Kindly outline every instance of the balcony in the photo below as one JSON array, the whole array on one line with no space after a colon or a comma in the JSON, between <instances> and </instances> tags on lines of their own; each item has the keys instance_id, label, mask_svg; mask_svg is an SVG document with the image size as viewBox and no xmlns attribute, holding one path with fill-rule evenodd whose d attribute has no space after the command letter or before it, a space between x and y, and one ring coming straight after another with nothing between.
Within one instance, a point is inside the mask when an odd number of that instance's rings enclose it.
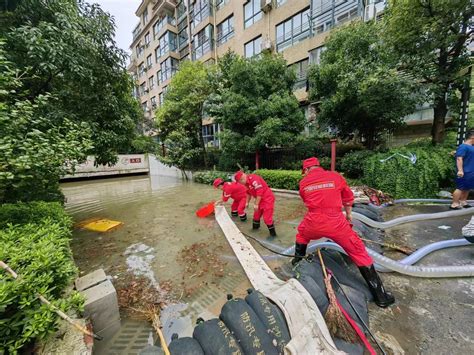
<instances>
[{"instance_id":1,"label":"balcony","mask_svg":"<svg viewBox=\"0 0 474 355\"><path fill-rule=\"evenodd\" d=\"M207 40L206 42L199 46L196 47L195 48L193 44L193 48L192 59L194 60L198 60L213 49L213 45L211 40Z\"/></svg>"},{"instance_id":2,"label":"balcony","mask_svg":"<svg viewBox=\"0 0 474 355\"><path fill-rule=\"evenodd\" d=\"M164 11L174 11L177 5L177 1L175 0L156 0L156 4L153 7L153 11L156 13L160 13Z\"/></svg>"}]
</instances>

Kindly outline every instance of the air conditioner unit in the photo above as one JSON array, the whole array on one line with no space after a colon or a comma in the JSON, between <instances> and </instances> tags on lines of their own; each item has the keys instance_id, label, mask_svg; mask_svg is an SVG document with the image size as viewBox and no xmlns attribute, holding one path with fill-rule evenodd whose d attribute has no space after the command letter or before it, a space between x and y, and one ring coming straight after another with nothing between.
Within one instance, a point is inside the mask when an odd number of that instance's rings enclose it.
<instances>
[{"instance_id":1,"label":"air conditioner unit","mask_svg":"<svg viewBox=\"0 0 474 355\"><path fill-rule=\"evenodd\" d=\"M270 39L266 39L261 42L261 51L272 51L273 47L273 45Z\"/></svg>"},{"instance_id":2,"label":"air conditioner unit","mask_svg":"<svg viewBox=\"0 0 474 355\"><path fill-rule=\"evenodd\" d=\"M266 13L270 12L273 6L273 0L261 0L261 10L265 13Z\"/></svg>"}]
</instances>

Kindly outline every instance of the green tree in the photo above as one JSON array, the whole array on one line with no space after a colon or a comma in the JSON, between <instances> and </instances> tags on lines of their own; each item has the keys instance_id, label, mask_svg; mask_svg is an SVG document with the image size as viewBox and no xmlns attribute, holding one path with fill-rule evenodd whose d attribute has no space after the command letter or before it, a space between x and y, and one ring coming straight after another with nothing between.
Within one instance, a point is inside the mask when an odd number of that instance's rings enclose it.
<instances>
[{"instance_id":1,"label":"green tree","mask_svg":"<svg viewBox=\"0 0 474 355\"><path fill-rule=\"evenodd\" d=\"M46 1L22 0L14 10L0 13L0 30L6 41L6 56L9 61L14 63L23 75L22 79L23 85L15 94L19 99L26 98L32 102L42 95L49 94L55 98L54 103L42 106L42 114L50 123L51 127L61 126L65 117L78 124L88 123L94 145L92 152L96 157L96 162L100 164L112 163L116 161L116 154L130 146L137 133L137 126L143 115L136 100L132 96L132 82L125 68L126 53L117 47L113 39L115 28L112 18L96 4L91 5L83 1L71 0L56 0Z\"/></svg>"},{"instance_id":2,"label":"green tree","mask_svg":"<svg viewBox=\"0 0 474 355\"><path fill-rule=\"evenodd\" d=\"M293 88L296 78L294 71L288 68L286 61L281 56L265 53L260 56L249 59L244 59L229 51L219 62L216 77L214 94L209 100L208 109L217 122L222 124L223 130L220 137L223 156L229 161L240 162L243 154L256 152L268 147L283 146L291 146L295 137L303 131L305 123L305 117L293 92Z\"/></svg>"},{"instance_id":3,"label":"green tree","mask_svg":"<svg viewBox=\"0 0 474 355\"><path fill-rule=\"evenodd\" d=\"M445 133L445 121L449 106L449 99L454 96L454 91L460 83L459 73L469 62L469 56L467 44L474 32L473 27L474 9L471 0L391 0L384 21L385 26L384 37L386 43L392 46L395 53L399 54L401 68L424 83L434 105L434 119L432 127L432 140L435 144L443 141Z\"/></svg>"},{"instance_id":4,"label":"green tree","mask_svg":"<svg viewBox=\"0 0 474 355\"><path fill-rule=\"evenodd\" d=\"M20 72L14 68L13 64L8 62L4 56L3 43L0 41L0 162L0 203L43 199L44 200L56 200L61 198L59 190L59 177L70 169L74 168L74 164L86 158L86 154L92 147L90 139L90 128L85 124L78 124L64 117L60 125L51 126L48 118L43 115L44 108L55 103L54 97L47 95L39 95L33 102L27 98L20 99L23 89Z\"/></svg>"},{"instance_id":5,"label":"green tree","mask_svg":"<svg viewBox=\"0 0 474 355\"><path fill-rule=\"evenodd\" d=\"M356 132L364 139L364 143L369 149L373 149L379 143L381 138L387 131L391 131L403 125L403 117L415 111L416 97L413 82L398 74L394 68L395 64L392 57L380 39L378 24L372 23L357 22L341 28L332 33L326 43L327 50L323 53L320 65L311 66L309 77L310 85L310 99L314 101L321 101L318 119L337 129L342 138Z\"/></svg>"},{"instance_id":6,"label":"green tree","mask_svg":"<svg viewBox=\"0 0 474 355\"><path fill-rule=\"evenodd\" d=\"M164 103L157 111L157 124L160 138L167 148L166 156L159 158L166 164L176 166L182 170L193 167L202 163L207 167L207 158L206 149L202 135L202 121L204 117L204 105L212 90L210 79L210 68L199 62L186 61L181 64L178 71L173 77L166 93Z\"/></svg>"}]
</instances>

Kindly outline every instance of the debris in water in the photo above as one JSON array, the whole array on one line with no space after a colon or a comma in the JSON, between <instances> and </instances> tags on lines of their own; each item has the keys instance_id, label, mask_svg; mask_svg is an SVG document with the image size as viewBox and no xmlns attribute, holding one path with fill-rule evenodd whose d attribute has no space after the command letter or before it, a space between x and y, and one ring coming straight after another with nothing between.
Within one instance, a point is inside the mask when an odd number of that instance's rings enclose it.
<instances>
[{"instance_id":1,"label":"debris in water","mask_svg":"<svg viewBox=\"0 0 474 355\"><path fill-rule=\"evenodd\" d=\"M120 221L116 221L103 218L95 218L86 220L80 222L75 225L76 228L81 228L97 232L103 232L101 233L113 231L124 224Z\"/></svg>"},{"instance_id":2,"label":"debris in water","mask_svg":"<svg viewBox=\"0 0 474 355\"><path fill-rule=\"evenodd\" d=\"M124 253L124 255L128 255L126 262L128 267L128 271L132 271L134 275L139 276L143 276L148 279L159 291L159 285L151 268L151 264L156 255L150 254L153 253L155 249L142 243L137 243L129 246Z\"/></svg>"},{"instance_id":3,"label":"debris in water","mask_svg":"<svg viewBox=\"0 0 474 355\"><path fill-rule=\"evenodd\" d=\"M439 226L438 225L438 229L446 230L451 229L451 226L443 225Z\"/></svg>"}]
</instances>

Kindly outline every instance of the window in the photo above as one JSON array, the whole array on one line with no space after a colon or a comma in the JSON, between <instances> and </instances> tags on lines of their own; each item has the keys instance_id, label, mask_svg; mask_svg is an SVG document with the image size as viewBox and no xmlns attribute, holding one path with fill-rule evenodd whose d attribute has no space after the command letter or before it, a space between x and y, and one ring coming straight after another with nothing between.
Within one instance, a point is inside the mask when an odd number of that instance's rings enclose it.
<instances>
[{"instance_id":1,"label":"window","mask_svg":"<svg viewBox=\"0 0 474 355\"><path fill-rule=\"evenodd\" d=\"M158 20L154 25L153 28L154 39L156 39L157 36L162 28L164 28L166 24L168 24L175 25L176 21L175 21L174 17L170 16L171 15L166 15Z\"/></svg>"},{"instance_id":2,"label":"window","mask_svg":"<svg viewBox=\"0 0 474 355\"><path fill-rule=\"evenodd\" d=\"M139 90L139 95L142 96L145 94L146 87L146 83L144 81L141 85L140 83Z\"/></svg>"},{"instance_id":3,"label":"window","mask_svg":"<svg viewBox=\"0 0 474 355\"><path fill-rule=\"evenodd\" d=\"M326 49L326 47L325 46L321 46L314 49L309 52L309 63L311 64L315 64L320 65L321 55Z\"/></svg>"},{"instance_id":4,"label":"window","mask_svg":"<svg viewBox=\"0 0 474 355\"><path fill-rule=\"evenodd\" d=\"M212 43L213 25L208 25L202 30L193 37L193 60L197 60L207 53L213 49Z\"/></svg>"},{"instance_id":5,"label":"window","mask_svg":"<svg viewBox=\"0 0 474 355\"><path fill-rule=\"evenodd\" d=\"M187 27L186 27L180 31L178 35L178 47L181 48L186 44L188 43L188 36Z\"/></svg>"},{"instance_id":6,"label":"window","mask_svg":"<svg viewBox=\"0 0 474 355\"><path fill-rule=\"evenodd\" d=\"M278 0L276 1L277 7L278 7L282 5L288 1L286 0Z\"/></svg>"},{"instance_id":7,"label":"window","mask_svg":"<svg viewBox=\"0 0 474 355\"><path fill-rule=\"evenodd\" d=\"M147 65L147 69L150 69L152 66L152 57L151 53L148 57L147 55L147 59L146 61Z\"/></svg>"},{"instance_id":8,"label":"window","mask_svg":"<svg viewBox=\"0 0 474 355\"><path fill-rule=\"evenodd\" d=\"M150 45L151 39L150 33L148 32L145 36L145 46L148 47Z\"/></svg>"},{"instance_id":9,"label":"window","mask_svg":"<svg viewBox=\"0 0 474 355\"><path fill-rule=\"evenodd\" d=\"M154 88L155 84L154 76L151 76L148 80L148 85L150 90L152 90Z\"/></svg>"},{"instance_id":10,"label":"window","mask_svg":"<svg viewBox=\"0 0 474 355\"><path fill-rule=\"evenodd\" d=\"M262 37L260 36L251 41L246 43L244 47L245 57L248 58L252 57L261 53L261 43Z\"/></svg>"},{"instance_id":11,"label":"window","mask_svg":"<svg viewBox=\"0 0 474 355\"><path fill-rule=\"evenodd\" d=\"M156 74L156 81L157 85L160 85L161 83L161 71L159 70Z\"/></svg>"},{"instance_id":12,"label":"window","mask_svg":"<svg viewBox=\"0 0 474 355\"><path fill-rule=\"evenodd\" d=\"M163 93L159 93L159 105L162 106L164 101L164 93L162 92Z\"/></svg>"},{"instance_id":13,"label":"window","mask_svg":"<svg viewBox=\"0 0 474 355\"><path fill-rule=\"evenodd\" d=\"M224 20L224 21L217 25L217 44L220 45L226 42L234 36L234 19L232 14L231 16Z\"/></svg>"},{"instance_id":14,"label":"window","mask_svg":"<svg viewBox=\"0 0 474 355\"><path fill-rule=\"evenodd\" d=\"M217 138L216 139L216 134L219 133L219 125L215 123L211 124L205 125L202 126L202 135L204 142L204 144L208 147L217 147L219 146L219 142Z\"/></svg>"},{"instance_id":15,"label":"window","mask_svg":"<svg viewBox=\"0 0 474 355\"><path fill-rule=\"evenodd\" d=\"M197 0L191 9L191 17L192 29L200 23L211 14L210 9L211 9L210 5L209 0Z\"/></svg>"},{"instance_id":16,"label":"window","mask_svg":"<svg viewBox=\"0 0 474 355\"><path fill-rule=\"evenodd\" d=\"M245 4L244 7L244 28L248 28L249 27L262 18L262 14L260 0L251 0Z\"/></svg>"},{"instance_id":17,"label":"window","mask_svg":"<svg viewBox=\"0 0 474 355\"><path fill-rule=\"evenodd\" d=\"M276 35L277 51L279 52L307 38L310 34L310 27L309 20L310 10L308 9L304 11L297 14L276 26Z\"/></svg>"},{"instance_id":18,"label":"window","mask_svg":"<svg viewBox=\"0 0 474 355\"><path fill-rule=\"evenodd\" d=\"M177 47L177 36L174 32L167 31L164 35L160 37L159 42L159 55L160 57L164 55L170 51L176 51Z\"/></svg>"},{"instance_id":19,"label":"window","mask_svg":"<svg viewBox=\"0 0 474 355\"><path fill-rule=\"evenodd\" d=\"M150 101L151 101L151 103L152 109L156 109L157 107L156 96L153 96Z\"/></svg>"},{"instance_id":20,"label":"window","mask_svg":"<svg viewBox=\"0 0 474 355\"><path fill-rule=\"evenodd\" d=\"M148 112L148 104L146 100L144 103L143 101L142 105L141 103L142 109L144 112Z\"/></svg>"},{"instance_id":21,"label":"window","mask_svg":"<svg viewBox=\"0 0 474 355\"><path fill-rule=\"evenodd\" d=\"M216 2L216 6L217 10L219 10L225 6L225 5L229 3L230 0L217 0Z\"/></svg>"},{"instance_id":22,"label":"window","mask_svg":"<svg viewBox=\"0 0 474 355\"><path fill-rule=\"evenodd\" d=\"M142 77L144 74L146 70L145 65L143 62L139 65L139 77Z\"/></svg>"},{"instance_id":23,"label":"window","mask_svg":"<svg viewBox=\"0 0 474 355\"><path fill-rule=\"evenodd\" d=\"M146 25L148 21L148 10L146 7L142 15L143 25Z\"/></svg>"},{"instance_id":24,"label":"window","mask_svg":"<svg viewBox=\"0 0 474 355\"><path fill-rule=\"evenodd\" d=\"M144 50L144 47L140 41L136 46L135 49L136 49L137 57L139 57L143 54Z\"/></svg>"},{"instance_id":25,"label":"window","mask_svg":"<svg viewBox=\"0 0 474 355\"><path fill-rule=\"evenodd\" d=\"M169 57L167 59L160 64L160 71L161 79L160 77L161 82L163 82L169 79L176 73L178 65L178 60L174 59L176 58Z\"/></svg>"},{"instance_id":26,"label":"window","mask_svg":"<svg viewBox=\"0 0 474 355\"><path fill-rule=\"evenodd\" d=\"M177 18L179 19L184 15L185 15L187 10L186 6L186 2L185 0L181 0L177 6Z\"/></svg>"},{"instance_id":27,"label":"window","mask_svg":"<svg viewBox=\"0 0 474 355\"><path fill-rule=\"evenodd\" d=\"M294 86L294 90L303 89L301 88L306 88L307 75L309 63L309 59L307 58L303 60L293 64L290 67L295 70L297 79Z\"/></svg>"}]
</instances>

